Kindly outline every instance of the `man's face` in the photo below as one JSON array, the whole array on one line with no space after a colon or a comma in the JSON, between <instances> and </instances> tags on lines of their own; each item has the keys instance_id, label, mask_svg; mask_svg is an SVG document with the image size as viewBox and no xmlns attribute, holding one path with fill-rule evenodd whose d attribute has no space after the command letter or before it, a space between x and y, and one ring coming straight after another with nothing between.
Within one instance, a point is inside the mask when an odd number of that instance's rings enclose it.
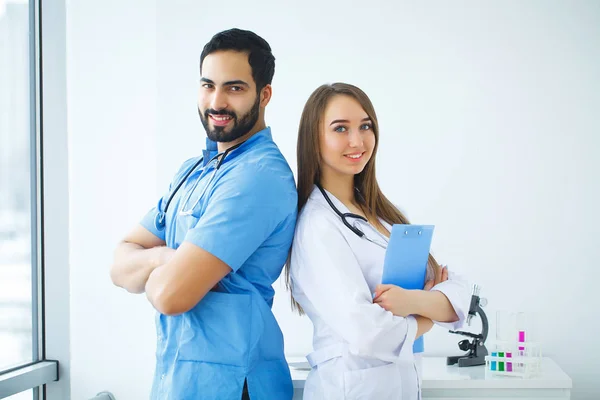
<instances>
[{"instance_id":1,"label":"man's face","mask_svg":"<svg viewBox=\"0 0 600 400\"><path fill-rule=\"evenodd\" d=\"M202 64L202 72L198 100L198 109L200 118L209 138L217 142L231 142L248 133L258 121L260 108L260 96L258 96L247 54L235 51L217 51L206 56Z\"/></svg>"}]
</instances>

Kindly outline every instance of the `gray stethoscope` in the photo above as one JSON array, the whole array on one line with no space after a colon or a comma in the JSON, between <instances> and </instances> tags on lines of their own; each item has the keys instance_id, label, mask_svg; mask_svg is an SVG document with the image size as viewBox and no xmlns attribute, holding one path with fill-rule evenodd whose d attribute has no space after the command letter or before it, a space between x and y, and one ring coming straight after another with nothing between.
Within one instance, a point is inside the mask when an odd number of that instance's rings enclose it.
<instances>
[{"instance_id":1,"label":"gray stethoscope","mask_svg":"<svg viewBox=\"0 0 600 400\"><path fill-rule=\"evenodd\" d=\"M214 170L207 183L194 204L186 210L186 207L192 194L203 177L202 172L194 184L193 188L188 193L182 204L179 214L182 216L191 215L193 211L213 181L219 169L223 163L227 155L232 151L241 146L245 142L241 142L214 156L203 166L204 170L208 169L213 162L216 161L216 165ZM175 195L182 185L204 160L208 152L205 152L205 156L201 157L192 167L178 183L173 191L171 191L165 205L164 210L158 212L155 218L155 226L158 230L162 230L165 228L166 220L166 214L169 206Z\"/></svg>"},{"instance_id":2,"label":"gray stethoscope","mask_svg":"<svg viewBox=\"0 0 600 400\"><path fill-rule=\"evenodd\" d=\"M357 221L362 221L369 224L368 220L364 217L360 215L352 213L342 213L333 203L325 191L320 184L315 184L319 189L327 202L332 209L341 219L344 225L360 238L363 238L376 245L386 250L389 241L390 240L374 228L374 230L382 241L375 240L368 237L357 225ZM351 218L355 219L354 224L352 224L346 219Z\"/></svg>"}]
</instances>

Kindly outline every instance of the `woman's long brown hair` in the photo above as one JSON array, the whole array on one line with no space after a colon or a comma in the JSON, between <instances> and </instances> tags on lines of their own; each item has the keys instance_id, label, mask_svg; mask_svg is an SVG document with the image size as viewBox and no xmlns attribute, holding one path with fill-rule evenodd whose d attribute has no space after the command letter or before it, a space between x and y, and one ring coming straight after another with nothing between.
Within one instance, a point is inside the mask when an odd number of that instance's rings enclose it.
<instances>
[{"instance_id":1,"label":"woman's long brown hair","mask_svg":"<svg viewBox=\"0 0 600 400\"><path fill-rule=\"evenodd\" d=\"M303 208L314 188L315 184L320 183L320 170L321 160L319 142L319 137L324 112L329 102L333 97L341 95L351 97L358 101L372 122L375 139L375 144L372 155L365 167L359 174L355 175L354 183L355 187L362 196L357 196L356 201L361 205L369 220L378 222L378 217L390 224L409 224L408 220L384 195L381 191L376 178L375 165L377 151L379 140L379 129L375 110L368 96L360 88L344 83L334 83L320 86L311 94L304 107L299 126L297 149L298 198L298 216ZM428 269L435 277L437 283L441 276L441 267L430 253L428 259ZM290 270L291 256L286 264L286 285L291 291ZM292 296L292 308L303 314L302 309Z\"/></svg>"}]
</instances>

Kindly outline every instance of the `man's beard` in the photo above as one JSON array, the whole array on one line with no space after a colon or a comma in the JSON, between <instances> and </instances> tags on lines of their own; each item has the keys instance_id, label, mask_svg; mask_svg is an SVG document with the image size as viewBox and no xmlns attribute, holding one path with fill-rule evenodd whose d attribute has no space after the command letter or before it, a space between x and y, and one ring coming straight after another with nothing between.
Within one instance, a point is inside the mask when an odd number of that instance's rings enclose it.
<instances>
[{"instance_id":1,"label":"man's beard","mask_svg":"<svg viewBox=\"0 0 600 400\"><path fill-rule=\"evenodd\" d=\"M257 94L257 99L249 112L243 115L240 120L234 112L227 110L223 110L217 111L213 109L207 109L203 114L199 109L198 111L200 118L209 139L216 142L231 142L247 134L255 125L259 118L260 102L260 98ZM232 117L233 126L229 132L224 131L229 125L224 127L214 126L211 131L209 125L209 114L222 116L226 115Z\"/></svg>"}]
</instances>

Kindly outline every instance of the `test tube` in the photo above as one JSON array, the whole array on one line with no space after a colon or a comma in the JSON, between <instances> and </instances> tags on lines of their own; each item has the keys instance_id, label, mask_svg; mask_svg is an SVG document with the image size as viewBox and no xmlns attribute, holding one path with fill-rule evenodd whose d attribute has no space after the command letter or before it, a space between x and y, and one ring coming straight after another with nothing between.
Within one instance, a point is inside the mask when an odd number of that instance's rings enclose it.
<instances>
[{"instance_id":1,"label":"test tube","mask_svg":"<svg viewBox=\"0 0 600 400\"><path fill-rule=\"evenodd\" d=\"M518 343L518 353L519 357L525 357L527 350L525 344L527 339L529 335L526 333L528 329L529 325L526 317L526 313L521 312L517 314L517 329L518 335L517 339ZM521 371L526 365L522 363L518 363L518 367Z\"/></svg>"},{"instance_id":2,"label":"test tube","mask_svg":"<svg viewBox=\"0 0 600 400\"><path fill-rule=\"evenodd\" d=\"M519 356L523 357L524 355L525 357L525 345L524 347L525 339L526 335L524 330L520 330L518 334L518 338L519 346L518 345L519 352Z\"/></svg>"}]
</instances>

